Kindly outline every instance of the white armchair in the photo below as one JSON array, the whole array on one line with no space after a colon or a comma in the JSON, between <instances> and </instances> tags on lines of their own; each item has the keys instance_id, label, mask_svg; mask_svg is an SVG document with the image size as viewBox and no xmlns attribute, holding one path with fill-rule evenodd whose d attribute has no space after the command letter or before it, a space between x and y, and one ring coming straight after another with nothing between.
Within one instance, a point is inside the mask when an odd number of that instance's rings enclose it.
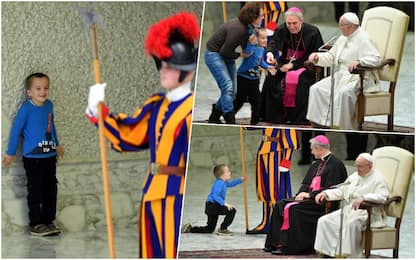
<instances>
[{"instance_id":1,"label":"white armchair","mask_svg":"<svg viewBox=\"0 0 416 260\"><path fill-rule=\"evenodd\" d=\"M390 146L385 146L374 150L373 155L375 159L374 165L375 169L381 173L385 178L388 184L390 192L390 197L386 203L382 204L378 204L366 202L363 203L363 208L366 208L368 212L367 228L364 235L364 240L365 256L368 258L372 249L393 249L393 257L398 259L400 226L403 215L409 188L414 170L414 155L408 151L398 147ZM385 208L387 216L395 218L395 225L381 228L371 228L369 224L371 217L371 208L380 206Z\"/></svg>"},{"instance_id":2,"label":"white armchair","mask_svg":"<svg viewBox=\"0 0 416 260\"><path fill-rule=\"evenodd\" d=\"M362 80L365 71L372 70L378 70L381 81L386 81L390 82L389 90L376 93L363 93L361 83L361 90L358 97L357 114L358 122L361 128L364 121L364 116L383 115L387 115L387 125L389 131L393 131L394 111L394 101L395 89L397 81L409 20L409 16L403 12L394 8L382 6L368 9L364 12L361 26L371 37L380 53L383 60L383 65L376 67L365 67L358 68L357 72L359 72Z\"/></svg>"}]
</instances>

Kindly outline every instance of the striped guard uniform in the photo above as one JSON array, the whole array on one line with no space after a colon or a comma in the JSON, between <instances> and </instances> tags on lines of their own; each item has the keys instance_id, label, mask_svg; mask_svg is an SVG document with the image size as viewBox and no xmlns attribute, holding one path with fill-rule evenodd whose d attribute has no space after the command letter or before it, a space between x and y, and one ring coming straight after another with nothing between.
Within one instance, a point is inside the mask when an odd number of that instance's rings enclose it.
<instances>
[{"instance_id":1,"label":"striped guard uniform","mask_svg":"<svg viewBox=\"0 0 416 260\"><path fill-rule=\"evenodd\" d=\"M190 91L179 100L171 101L163 94L156 94L149 98L130 118L124 114L111 115L106 107L103 112L105 117L105 135L111 143L113 149L120 152L125 151L138 151L149 148L150 152L150 162L165 166L171 166L186 169L186 164L192 116L193 95ZM139 258L176 258L177 254L178 237L180 230L180 225L183 193L184 189L184 175L154 172L149 168L143 187L143 195L141 207L139 211L139 221L138 225L139 235ZM97 119L89 118L92 122L97 123Z\"/></svg>"},{"instance_id":2,"label":"striped guard uniform","mask_svg":"<svg viewBox=\"0 0 416 260\"><path fill-rule=\"evenodd\" d=\"M286 10L286 3L283 1L268 1L264 2L264 9L263 7L264 15L264 19L262 22L262 27L266 27L267 29L267 24L271 22L276 24L277 25L279 21L280 16L282 13L283 15Z\"/></svg>"},{"instance_id":3,"label":"striped guard uniform","mask_svg":"<svg viewBox=\"0 0 416 260\"><path fill-rule=\"evenodd\" d=\"M290 167L290 163L294 151L299 148L296 129L282 129L264 128L262 131L263 137L259 144L257 153L256 172L256 187L258 200L263 203L263 220L255 229L259 231L262 230L266 232L268 231L273 205L278 201L292 196L290 176L290 171L281 172L278 167L280 166L289 164L288 170ZM267 136L273 138L273 140L267 140Z\"/></svg>"}]
</instances>

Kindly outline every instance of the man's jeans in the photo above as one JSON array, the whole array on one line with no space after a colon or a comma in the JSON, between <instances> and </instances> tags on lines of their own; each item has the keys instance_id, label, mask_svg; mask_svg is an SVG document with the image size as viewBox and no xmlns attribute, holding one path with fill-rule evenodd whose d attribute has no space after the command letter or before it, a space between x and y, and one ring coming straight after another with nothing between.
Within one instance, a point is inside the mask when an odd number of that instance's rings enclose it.
<instances>
[{"instance_id":1,"label":"man's jeans","mask_svg":"<svg viewBox=\"0 0 416 260\"><path fill-rule=\"evenodd\" d=\"M233 111L233 100L235 96L236 92L236 67L235 60L226 58L217 53L218 52L205 51L205 62L211 73L216 81L221 93L220 97L216 104L216 108L224 113L231 112Z\"/></svg>"}]
</instances>

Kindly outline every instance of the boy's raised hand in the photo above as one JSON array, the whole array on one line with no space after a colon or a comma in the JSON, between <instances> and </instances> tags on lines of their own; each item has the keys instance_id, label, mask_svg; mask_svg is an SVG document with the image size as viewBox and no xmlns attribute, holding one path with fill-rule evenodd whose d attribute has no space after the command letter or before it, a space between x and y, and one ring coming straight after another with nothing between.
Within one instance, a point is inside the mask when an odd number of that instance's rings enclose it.
<instances>
[{"instance_id":1,"label":"boy's raised hand","mask_svg":"<svg viewBox=\"0 0 416 260\"><path fill-rule=\"evenodd\" d=\"M7 155L4 155L3 161L3 165L6 167L8 167L16 160L16 156L12 156L5 154Z\"/></svg>"}]
</instances>

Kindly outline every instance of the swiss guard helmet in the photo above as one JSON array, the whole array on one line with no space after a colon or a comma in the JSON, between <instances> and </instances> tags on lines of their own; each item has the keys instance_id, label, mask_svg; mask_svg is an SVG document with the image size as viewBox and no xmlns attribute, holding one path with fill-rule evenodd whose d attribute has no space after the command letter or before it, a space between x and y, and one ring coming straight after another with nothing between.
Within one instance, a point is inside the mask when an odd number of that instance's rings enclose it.
<instances>
[{"instance_id":1,"label":"swiss guard helmet","mask_svg":"<svg viewBox=\"0 0 416 260\"><path fill-rule=\"evenodd\" d=\"M188 72L194 70L197 64L198 45L200 32L199 26L195 16L186 12L182 12L161 20L150 27L145 42L145 51L154 58L158 70L160 70L162 61L166 62L171 66L180 70L179 82L182 82L186 76Z\"/></svg>"}]
</instances>

